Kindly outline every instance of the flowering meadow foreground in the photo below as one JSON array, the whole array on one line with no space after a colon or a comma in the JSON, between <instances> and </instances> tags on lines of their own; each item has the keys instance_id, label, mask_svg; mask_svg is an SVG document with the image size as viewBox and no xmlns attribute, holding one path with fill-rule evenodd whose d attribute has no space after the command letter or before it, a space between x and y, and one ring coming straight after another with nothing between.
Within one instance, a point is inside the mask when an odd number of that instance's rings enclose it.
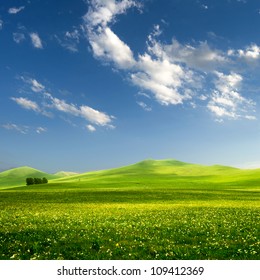
<instances>
[{"instance_id":1,"label":"flowering meadow foreground","mask_svg":"<svg viewBox=\"0 0 260 280\"><path fill-rule=\"evenodd\" d=\"M71 177L51 180L48 184L0 189L0 259L72 259L76 260L93 259L195 259L260 259L259 220L260 199L259 195L260 171L244 171L219 166L205 167L194 165L183 165L175 161L147 161L128 167L106 171L94 172Z\"/></svg>"}]
</instances>

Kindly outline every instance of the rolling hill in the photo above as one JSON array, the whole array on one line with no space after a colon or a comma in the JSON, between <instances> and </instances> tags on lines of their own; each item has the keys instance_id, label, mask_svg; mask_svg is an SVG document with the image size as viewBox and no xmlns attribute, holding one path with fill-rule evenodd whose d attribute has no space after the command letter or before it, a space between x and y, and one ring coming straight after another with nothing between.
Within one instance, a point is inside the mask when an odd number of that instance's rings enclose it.
<instances>
[{"instance_id":1,"label":"rolling hill","mask_svg":"<svg viewBox=\"0 0 260 280\"><path fill-rule=\"evenodd\" d=\"M33 168L26 166L15 168L1 172L0 173L0 189L3 188L11 187L24 186L25 185L25 181L27 177L32 177L41 178L46 177L48 180L55 179L72 175L74 175L77 173L70 172L66 172L62 171L54 174L50 174Z\"/></svg>"},{"instance_id":2,"label":"rolling hill","mask_svg":"<svg viewBox=\"0 0 260 280\"><path fill-rule=\"evenodd\" d=\"M25 179L28 177L46 177L51 183L64 183L83 182L88 181L104 183L121 182L135 182L149 179L149 181L155 179L166 180L170 181L178 179L202 181L219 182L217 183L228 182L230 183L240 181L241 183L250 181L252 183L259 184L260 180L260 169L248 170L244 170L228 166L216 165L208 166L196 164L188 163L172 159L158 160L149 159L130 165L112 169L88 172L81 174L70 172L61 171L54 174L49 174L30 167L21 167L8 170L0 173L0 188L5 188L21 186L25 186Z\"/></svg>"},{"instance_id":3,"label":"rolling hill","mask_svg":"<svg viewBox=\"0 0 260 280\"><path fill-rule=\"evenodd\" d=\"M230 181L230 182L238 180L260 180L260 169L250 170L244 170L228 166L216 165L209 166L187 163L172 159L158 160L149 159L130 165L113 169L89 172L65 178L60 178L53 181L54 182L93 181L111 181L141 180L147 178L151 179L154 178L168 179L170 180L174 179L189 178L193 180L205 180Z\"/></svg>"}]
</instances>

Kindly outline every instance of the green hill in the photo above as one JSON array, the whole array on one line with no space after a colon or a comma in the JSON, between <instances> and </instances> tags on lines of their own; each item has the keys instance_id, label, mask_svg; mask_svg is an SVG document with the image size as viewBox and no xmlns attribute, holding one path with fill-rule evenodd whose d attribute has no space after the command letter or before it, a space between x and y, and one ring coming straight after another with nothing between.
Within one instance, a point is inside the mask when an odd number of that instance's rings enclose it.
<instances>
[{"instance_id":1,"label":"green hill","mask_svg":"<svg viewBox=\"0 0 260 280\"><path fill-rule=\"evenodd\" d=\"M61 177L61 176L53 174L49 174L33 168L27 166L23 166L23 167L14 168L3 172L0 172L0 188L23 186L25 185L25 181L27 177L32 177L41 178L46 177L48 180L57 178Z\"/></svg>"},{"instance_id":2,"label":"green hill","mask_svg":"<svg viewBox=\"0 0 260 280\"><path fill-rule=\"evenodd\" d=\"M250 170L244 170L227 166L217 165L208 166L188 163L172 159L158 160L149 159L130 165L111 169L88 172L81 174L70 172L61 171L54 174L49 174L30 167L21 167L8 170L0 173L0 188L12 187L25 185L25 179L28 177L45 177L53 183L64 183L94 181L102 183L113 182L130 182L146 180L170 180L183 179L193 181L195 180L215 182L231 182L229 183L240 181L241 183L250 181L258 184L260 181L260 169Z\"/></svg>"},{"instance_id":3,"label":"green hill","mask_svg":"<svg viewBox=\"0 0 260 280\"><path fill-rule=\"evenodd\" d=\"M97 180L99 181L106 180L104 181L123 180L142 180L142 178L149 178L174 179L185 177L185 178L190 177L190 179L208 179L212 180L217 177L227 180L231 180L240 176L250 177L254 172L254 177L257 173L260 179L260 171L243 170L236 168L218 165L209 166L187 163L172 159L160 160L155 160L149 159L130 165L113 169L89 172L73 176L61 178L53 181L56 182L65 182Z\"/></svg>"}]
</instances>

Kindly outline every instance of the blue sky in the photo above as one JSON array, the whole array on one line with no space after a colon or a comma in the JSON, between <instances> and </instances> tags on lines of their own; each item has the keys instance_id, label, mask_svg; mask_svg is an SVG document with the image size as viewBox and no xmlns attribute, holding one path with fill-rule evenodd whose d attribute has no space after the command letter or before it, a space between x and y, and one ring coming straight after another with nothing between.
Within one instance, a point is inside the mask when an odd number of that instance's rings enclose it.
<instances>
[{"instance_id":1,"label":"blue sky","mask_svg":"<svg viewBox=\"0 0 260 280\"><path fill-rule=\"evenodd\" d=\"M45 0L23 1L3 0L0 9L0 169L26 165L49 172L55 172L61 170L82 172L90 170L103 169L130 164L148 158L160 159L173 158L184 161L209 165L220 164L251 168L260 166L259 94L260 84L260 1L232 0L205 1L199 0L174 0L170 1L152 0L102 0L75 0L51 1Z\"/></svg>"}]
</instances>

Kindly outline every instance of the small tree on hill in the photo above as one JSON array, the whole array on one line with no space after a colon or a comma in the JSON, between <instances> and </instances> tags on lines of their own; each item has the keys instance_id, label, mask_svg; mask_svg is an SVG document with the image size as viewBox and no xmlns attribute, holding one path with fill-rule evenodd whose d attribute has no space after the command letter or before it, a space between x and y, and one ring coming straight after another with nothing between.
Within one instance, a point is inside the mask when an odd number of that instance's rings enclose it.
<instances>
[{"instance_id":1,"label":"small tree on hill","mask_svg":"<svg viewBox=\"0 0 260 280\"><path fill-rule=\"evenodd\" d=\"M34 178L26 178L26 185L33 185L34 183Z\"/></svg>"},{"instance_id":2,"label":"small tree on hill","mask_svg":"<svg viewBox=\"0 0 260 280\"><path fill-rule=\"evenodd\" d=\"M48 183L48 182L47 178L43 177L42 180L43 185L44 184Z\"/></svg>"},{"instance_id":3,"label":"small tree on hill","mask_svg":"<svg viewBox=\"0 0 260 280\"><path fill-rule=\"evenodd\" d=\"M48 183L48 182L47 178L43 177L44 178L26 178L26 183L27 185L40 184L44 184Z\"/></svg>"},{"instance_id":4,"label":"small tree on hill","mask_svg":"<svg viewBox=\"0 0 260 280\"><path fill-rule=\"evenodd\" d=\"M42 179L40 178L34 178L34 184L42 184Z\"/></svg>"}]
</instances>

